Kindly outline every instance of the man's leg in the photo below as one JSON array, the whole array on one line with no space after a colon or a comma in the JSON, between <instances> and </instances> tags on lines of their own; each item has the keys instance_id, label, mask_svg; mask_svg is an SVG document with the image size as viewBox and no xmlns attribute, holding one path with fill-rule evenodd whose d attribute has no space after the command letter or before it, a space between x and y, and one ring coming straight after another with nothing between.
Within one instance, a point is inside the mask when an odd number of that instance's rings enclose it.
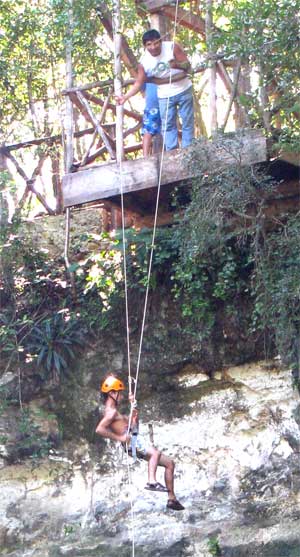
<instances>
[{"instance_id":1,"label":"man's leg","mask_svg":"<svg viewBox=\"0 0 300 557\"><path fill-rule=\"evenodd\" d=\"M178 112L181 119L182 125L182 147L186 147L191 144L194 137L194 108L192 87L177 96L178 108Z\"/></svg>"},{"instance_id":2,"label":"man's leg","mask_svg":"<svg viewBox=\"0 0 300 557\"><path fill-rule=\"evenodd\" d=\"M157 482L156 477L156 473L158 464L160 459L161 453L159 450L154 447L149 447L151 448L147 448L146 454L144 458L148 461L148 480L149 484L154 484Z\"/></svg>"},{"instance_id":3,"label":"man's leg","mask_svg":"<svg viewBox=\"0 0 300 557\"><path fill-rule=\"evenodd\" d=\"M160 113L162 124L162 132L163 138L165 135L165 148L167 151L178 148L178 134L176 118L176 103L172 97L169 98L159 99L159 105Z\"/></svg>"},{"instance_id":4,"label":"man's leg","mask_svg":"<svg viewBox=\"0 0 300 557\"><path fill-rule=\"evenodd\" d=\"M178 511L184 510L184 506L177 500L174 490L174 473L175 465L173 460L162 453L160 457L158 465L165 467L165 481L168 491L168 497L167 508Z\"/></svg>"},{"instance_id":5,"label":"man's leg","mask_svg":"<svg viewBox=\"0 0 300 557\"><path fill-rule=\"evenodd\" d=\"M151 152L152 142L152 135L150 134L151 133L145 132L142 138L143 150L143 156L146 157L150 156Z\"/></svg>"},{"instance_id":6,"label":"man's leg","mask_svg":"<svg viewBox=\"0 0 300 557\"><path fill-rule=\"evenodd\" d=\"M168 490L169 495L169 499L171 499L175 500L176 498L174 491L174 473L175 465L173 460L162 453L161 454L158 463L159 466L163 466L165 469L165 483Z\"/></svg>"}]
</instances>

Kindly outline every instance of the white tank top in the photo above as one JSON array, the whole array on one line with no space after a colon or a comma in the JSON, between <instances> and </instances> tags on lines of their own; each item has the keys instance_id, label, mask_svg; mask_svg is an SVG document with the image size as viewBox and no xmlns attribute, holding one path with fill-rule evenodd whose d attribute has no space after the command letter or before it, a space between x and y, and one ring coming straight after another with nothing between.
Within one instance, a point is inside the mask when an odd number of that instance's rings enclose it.
<instances>
[{"instance_id":1,"label":"white tank top","mask_svg":"<svg viewBox=\"0 0 300 557\"><path fill-rule=\"evenodd\" d=\"M173 51L173 42L169 41L163 41L161 53L157 56L152 56L146 49L140 60L140 64L144 67L145 72L148 77L152 77L167 78L171 75L179 74L182 71L178 69L170 69L168 62L174 58ZM158 85L157 92L159 98L165 98L174 96L186 90L192 86L191 80L187 77L179 81L171 84L167 83L162 85Z\"/></svg>"}]
</instances>

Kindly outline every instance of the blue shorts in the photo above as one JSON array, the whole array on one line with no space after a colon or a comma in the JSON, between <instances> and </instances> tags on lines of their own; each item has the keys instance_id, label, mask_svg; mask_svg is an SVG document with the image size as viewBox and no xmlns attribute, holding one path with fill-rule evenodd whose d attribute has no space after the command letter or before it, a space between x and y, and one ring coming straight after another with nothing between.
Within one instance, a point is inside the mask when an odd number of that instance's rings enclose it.
<instances>
[{"instance_id":1,"label":"blue shorts","mask_svg":"<svg viewBox=\"0 0 300 557\"><path fill-rule=\"evenodd\" d=\"M154 108L150 109L146 109L144 110L143 119L143 123L141 133L143 135L146 133L150 133L151 135L155 135L160 134L161 130L161 122L160 113L158 108Z\"/></svg>"}]
</instances>

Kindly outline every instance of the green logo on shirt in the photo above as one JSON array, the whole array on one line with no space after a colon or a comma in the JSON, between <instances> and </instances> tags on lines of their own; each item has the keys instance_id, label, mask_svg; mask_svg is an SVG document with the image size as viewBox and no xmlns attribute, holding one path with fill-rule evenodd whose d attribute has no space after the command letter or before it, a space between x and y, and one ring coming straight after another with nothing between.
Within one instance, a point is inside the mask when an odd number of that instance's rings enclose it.
<instances>
[{"instance_id":1,"label":"green logo on shirt","mask_svg":"<svg viewBox=\"0 0 300 557\"><path fill-rule=\"evenodd\" d=\"M162 62L158 62L154 69L153 68L152 74L153 76L158 77L165 71L170 69L169 63Z\"/></svg>"}]
</instances>

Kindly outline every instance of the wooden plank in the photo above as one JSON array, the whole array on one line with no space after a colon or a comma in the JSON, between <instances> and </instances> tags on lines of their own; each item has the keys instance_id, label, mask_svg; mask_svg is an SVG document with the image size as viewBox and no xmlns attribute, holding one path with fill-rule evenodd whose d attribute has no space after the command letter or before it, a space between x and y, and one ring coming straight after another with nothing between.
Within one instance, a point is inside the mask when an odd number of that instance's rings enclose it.
<instances>
[{"instance_id":1,"label":"wooden plank","mask_svg":"<svg viewBox=\"0 0 300 557\"><path fill-rule=\"evenodd\" d=\"M233 134L226 134L220 139L212 142L203 138L196 145L184 150L175 150L164 153L163 157L162 178L161 185L174 184L180 181L189 179L196 176L195 168L201 168L201 173L215 171L220 168L237 163L248 165L266 161L266 140L260 131L254 130L248 130L238 136ZM120 175L119 166L115 163L99 165L71 174L64 175L63 182L64 207L66 207L120 195L121 191L121 177L123 193L138 191L150 188L157 187L159 173L161 154L151 156L151 157L125 161L122 164L122 176ZM198 164L187 165L187 157L193 149Z\"/></svg>"}]
</instances>

